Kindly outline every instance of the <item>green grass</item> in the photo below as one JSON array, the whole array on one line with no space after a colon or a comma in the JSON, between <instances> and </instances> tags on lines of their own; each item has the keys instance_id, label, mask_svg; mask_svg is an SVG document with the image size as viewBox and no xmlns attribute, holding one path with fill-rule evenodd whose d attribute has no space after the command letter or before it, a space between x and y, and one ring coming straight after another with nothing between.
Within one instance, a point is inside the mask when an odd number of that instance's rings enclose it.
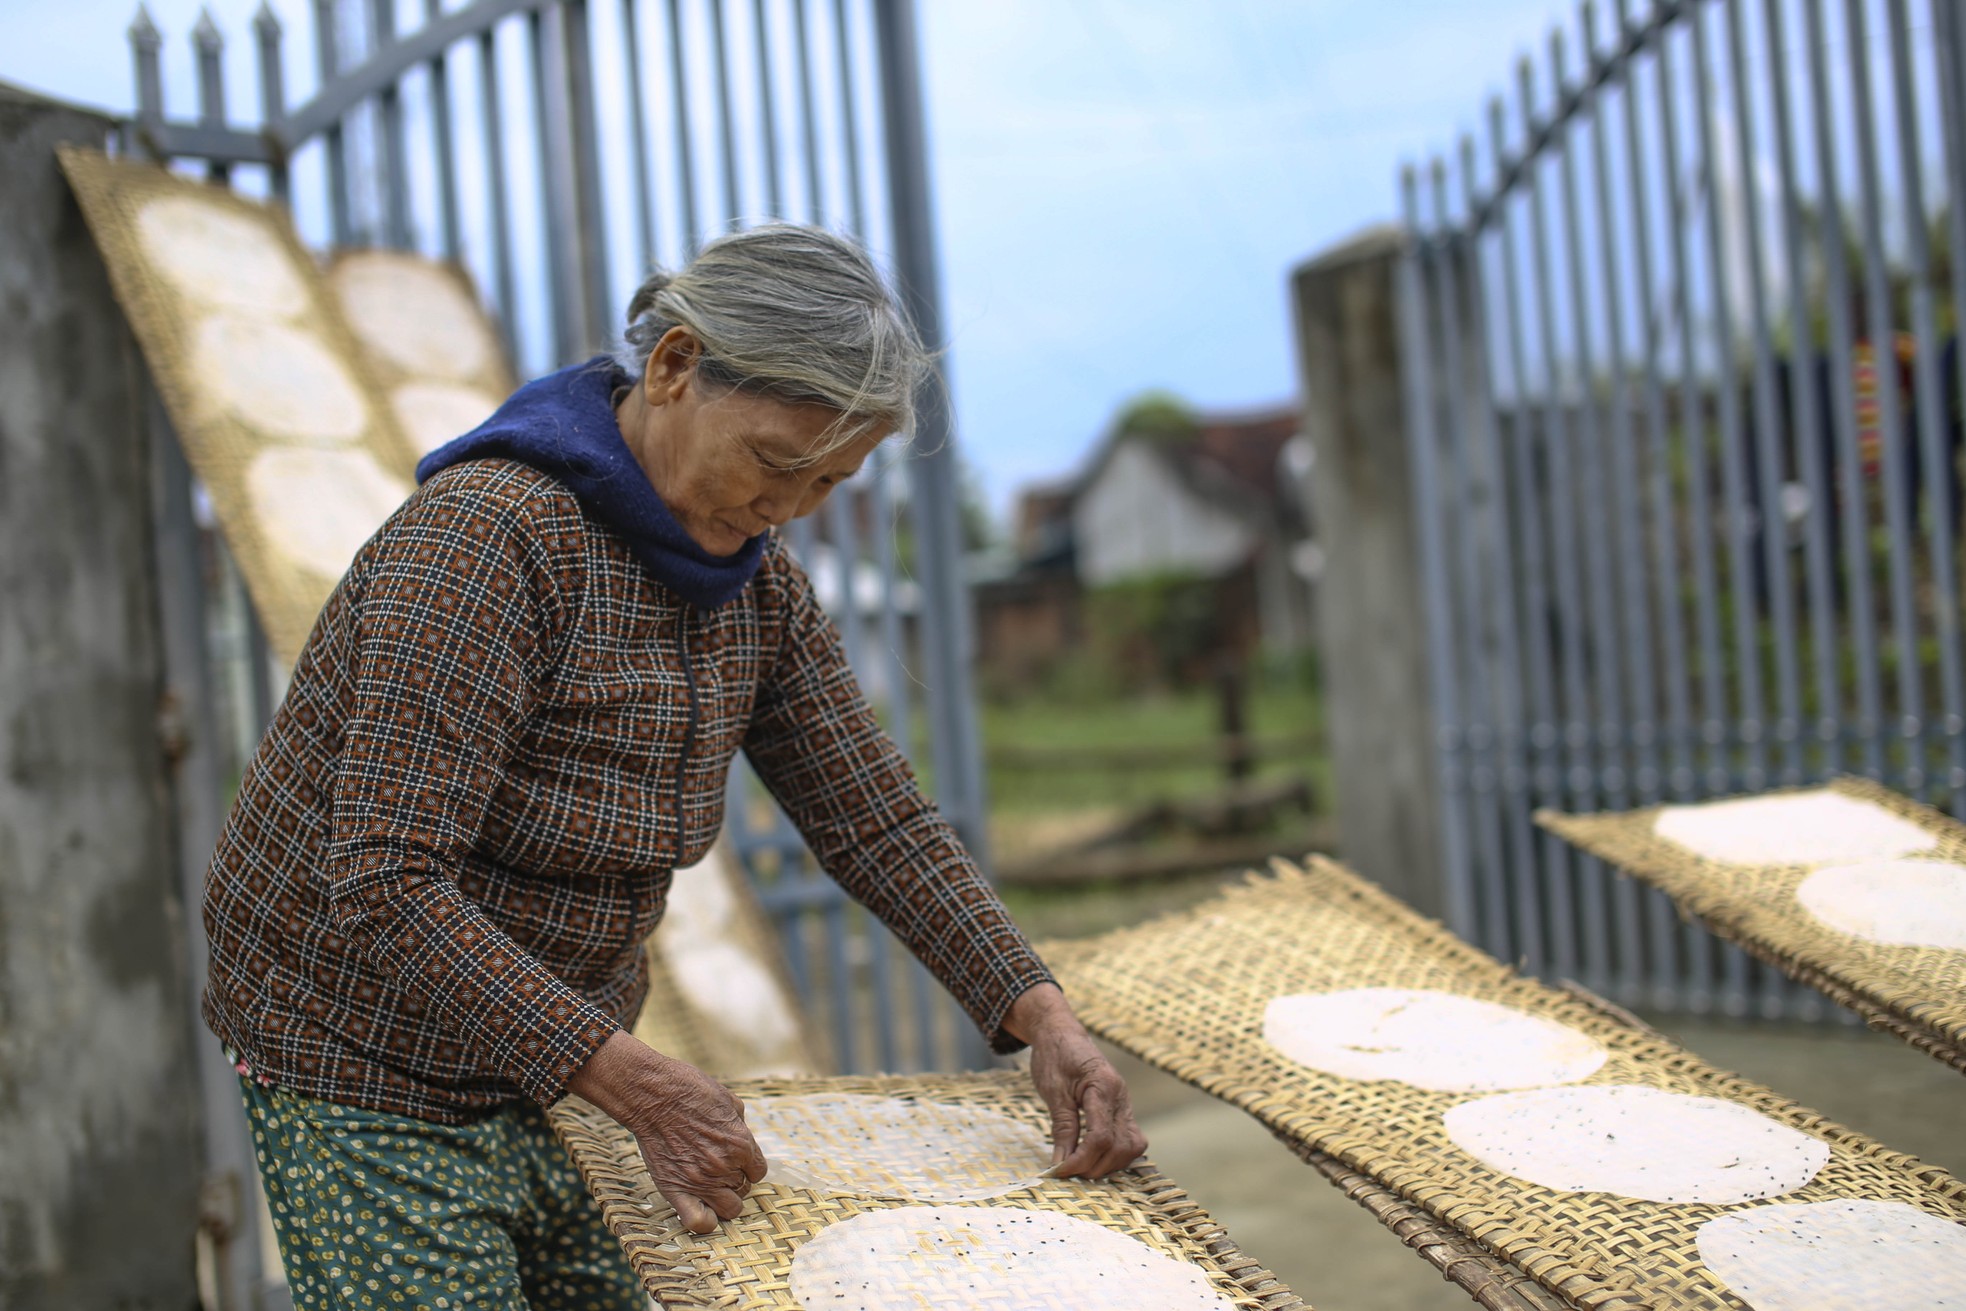
<instances>
[{"instance_id":1,"label":"green grass","mask_svg":"<svg viewBox=\"0 0 1966 1311\"><path fill-rule=\"evenodd\" d=\"M1194 761L1150 768L1032 768L996 762L989 766L990 807L999 816L1024 816L1140 806L1158 799L1199 795L1221 787L1226 779L1221 764L1206 752L1219 736L1219 714L1214 691L1204 688L1121 699L1039 698L982 707L982 726L986 754L994 748L1047 749L1197 748ZM1250 734L1259 741L1300 736L1316 731L1319 721L1317 695L1299 682L1280 680L1251 688L1247 715ZM1314 788L1323 788L1324 764L1321 751L1262 760L1257 777L1310 772Z\"/></svg>"}]
</instances>

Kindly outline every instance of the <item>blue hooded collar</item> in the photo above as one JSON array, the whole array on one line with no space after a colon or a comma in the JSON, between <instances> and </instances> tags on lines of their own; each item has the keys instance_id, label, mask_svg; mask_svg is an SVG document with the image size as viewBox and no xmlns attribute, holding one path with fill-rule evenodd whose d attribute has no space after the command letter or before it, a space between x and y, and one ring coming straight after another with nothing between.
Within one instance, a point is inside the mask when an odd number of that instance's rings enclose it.
<instances>
[{"instance_id":1,"label":"blue hooded collar","mask_svg":"<svg viewBox=\"0 0 1966 1311\"><path fill-rule=\"evenodd\" d=\"M766 535L753 536L732 556L715 556L702 549L671 514L625 443L614 414L614 397L629 379L608 357L602 356L522 385L484 424L423 457L416 469L419 484L456 463L497 457L522 462L564 483L590 513L620 537L655 577L697 608L717 608L736 598L759 569Z\"/></svg>"}]
</instances>

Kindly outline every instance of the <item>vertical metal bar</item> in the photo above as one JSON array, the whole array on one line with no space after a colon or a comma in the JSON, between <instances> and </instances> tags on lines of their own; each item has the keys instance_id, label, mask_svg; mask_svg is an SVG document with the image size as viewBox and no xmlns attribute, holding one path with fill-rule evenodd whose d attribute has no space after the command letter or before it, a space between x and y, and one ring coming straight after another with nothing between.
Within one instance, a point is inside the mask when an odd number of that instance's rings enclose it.
<instances>
[{"instance_id":1,"label":"vertical metal bar","mask_svg":"<svg viewBox=\"0 0 1966 1311\"><path fill-rule=\"evenodd\" d=\"M517 312L511 244L502 100L498 70L495 26L487 26L478 37L480 72L480 111L483 122L492 264L499 327L509 359L516 370L520 368L517 335Z\"/></svg>"},{"instance_id":2,"label":"vertical metal bar","mask_svg":"<svg viewBox=\"0 0 1966 1311\"><path fill-rule=\"evenodd\" d=\"M702 238L696 196L693 142L690 122L686 56L679 0L667 0L668 28L671 74L672 108L675 119L675 138L679 200L687 254L693 254L701 244Z\"/></svg>"},{"instance_id":3,"label":"vertical metal bar","mask_svg":"<svg viewBox=\"0 0 1966 1311\"><path fill-rule=\"evenodd\" d=\"M1656 64L1669 262L1674 314L1680 329L1679 384L1683 461L1688 483L1688 514L1695 583L1695 623L1700 645L1700 707L1704 792L1724 792L1730 789L1726 742L1727 703L1718 608L1719 586L1713 548L1713 522L1709 491L1706 425L1700 390L1686 229L1689 217L1680 180L1679 128L1669 42L1660 40ZM1711 1008L1714 939L1698 926L1689 926L1686 936L1688 1004L1697 1014ZM1665 531L1674 531L1677 525L1669 520Z\"/></svg>"},{"instance_id":4,"label":"vertical metal bar","mask_svg":"<svg viewBox=\"0 0 1966 1311\"><path fill-rule=\"evenodd\" d=\"M724 220L719 226L728 229L737 225L743 213L743 202L740 189L735 126L730 85L730 71L723 0L708 0L712 40L715 97L717 105L722 178L724 194Z\"/></svg>"},{"instance_id":5,"label":"vertical metal bar","mask_svg":"<svg viewBox=\"0 0 1966 1311\"><path fill-rule=\"evenodd\" d=\"M1488 697L1490 676L1482 624L1480 559L1469 520L1475 493L1468 435L1461 425L1467 409L1468 378L1462 352L1463 309L1457 286L1473 257L1472 240L1449 224L1445 163L1437 157L1430 171L1436 233L1423 249L1420 275L1439 324L1442 384L1425 397L1441 425L1449 476L1456 480L1455 494L1426 504L1443 540L1442 566L1451 553L1457 568L1440 579L1449 621L1445 634L1459 636L1458 644L1440 645L1441 634L1432 638L1451 678L1458 680L1463 655L1467 675L1460 778L1473 837L1464 893L1465 935L1475 936L1497 957L1510 959L1508 914L1501 881L1505 866L1496 814L1495 725ZM1417 214L1408 227L1417 233Z\"/></svg>"},{"instance_id":6,"label":"vertical metal bar","mask_svg":"<svg viewBox=\"0 0 1966 1311\"><path fill-rule=\"evenodd\" d=\"M1691 20L1702 173L1710 211L1706 229L1713 290L1717 373L1716 385L1722 444L1722 487L1727 513L1737 666L1742 715L1739 733L1748 762L1741 776L1747 791L1757 791L1766 786L1766 753L1761 731L1763 719L1759 652L1756 632L1752 569L1747 533L1748 493L1745 485L1733 323L1728 288L1717 144L1713 126L1710 61L1703 17L1696 12ZM1721 1006L1730 1015L1745 1015L1748 1005L1749 961L1736 947L1723 949L1725 983Z\"/></svg>"},{"instance_id":7,"label":"vertical metal bar","mask_svg":"<svg viewBox=\"0 0 1966 1311\"><path fill-rule=\"evenodd\" d=\"M344 124L338 117L322 134L327 168L327 184L331 243L336 246L346 246L353 240ZM340 75L339 37L337 26L337 0L314 0L315 37L320 88L326 89Z\"/></svg>"},{"instance_id":8,"label":"vertical metal bar","mask_svg":"<svg viewBox=\"0 0 1966 1311\"><path fill-rule=\"evenodd\" d=\"M127 37L132 49L136 93L135 100L138 117L146 122L163 119L164 111L160 61L162 37L146 7L140 4L135 17L127 31Z\"/></svg>"},{"instance_id":9,"label":"vertical metal bar","mask_svg":"<svg viewBox=\"0 0 1966 1311\"><path fill-rule=\"evenodd\" d=\"M204 874L222 827L224 806L218 718L207 637L207 600L192 501L192 474L177 445L155 389L146 385L158 581L161 593L167 698L185 729L185 746L173 774L178 835L176 858L186 914L183 921L190 1001L195 1012L208 975L208 948L201 913ZM196 1044L208 1188L215 1185L228 1197L235 1214L230 1240L217 1244L222 1311L255 1305L261 1284L260 1250L249 1204L256 1163L235 1074L219 1045L209 1040Z\"/></svg>"},{"instance_id":10,"label":"vertical metal bar","mask_svg":"<svg viewBox=\"0 0 1966 1311\"><path fill-rule=\"evenodd\" d=\"M1656 801L1658 790L1657 711L1638 489L1640 485L1628 374L1621 281L1624 248L1618 238L1603 88L1617 80L1627 103L1633 94L1627 63L1608 69L1597 48L1595 3L1584 0L1582 13L1587 85L1595 87L1587 106L1591 127L1592 166L1610 387L1610 457L1612 469L1605 490L1610 492L1617 546L1623 566L1618 580L1623 602L1623 625L1617 639L1630 658L1630 677L1624 681L1627 730L1622 740L1633 768L1625 773L1616 759L1604 773L1607 802L1616 809L1630 804L1632 784L1647 803ZM1638 1001L1645 975L1640 897L1636 883L1621 875L1612 886L1618 956L1618 993L1628 1003ZM1630 238L1635 243L1643 238L1635 227Z\"/></svg>"},{"instance_id":11,"label":"vertical metal bar","mask_svg":"<svg viewBox=\"0 0 1966 1311\"><path fill-rule=\"evenodd\" d=\"M563 364L599 349L608 337L607 283L590 57L585 0L564 0L546 11L534 11L531 26L541 176L546 185L547 253L553 295L556 353Z\"/></svg>"},{"instance_id":12,"label":"vertical metal bar","mask_svg":"<svg viewBox=\"0 0 1966 1311\"><path fill-rule=\"evenodd\" d=\"M1962 680L1958 586L1954 533L1954 485L1960 470L1947 442L1945 402L1941 372L1943 345L1937 329L1918 116L1906 0L1888 0L1887 7L1904 219L1909 266L1914 398L1922 465L1932 581L1932 603L1937 629L1940 698L1943 716L1938 727L1947 765L1941 776L1951 793L1955 814L1966 814L1966 681ZM1957 325L1960 307L1955 306L1955 351L1962 334ZM1953 251L1955 264L1966 252Z\"/></svg>"},{"instance_id":13,"label":"vertical metal bar","mask_svg":"<svg viewBox=\"0 0 1966 1311\"><path fill-rule=\"evenodd\" d=\"M378 138L378 184L382 191L385 228L384 239L387 246L407 250L413 246L413 234L411 230L404 118L400 89L393 81L378 96L380 123ZM369 6L374 37L374 54L380 54L396 42L395 0L370 0Z\"/></svg>"},{"instance_id":14,"label":"vertical metal bar","mask_svg":"<svg viewBox=\"0 0 1966 1311\"><path fill-rule=\"evenodd\" d=\"M204 128L224 128L226 119L224 80L222 66L224 39L217 27L210 10L203 9L192 33L196 56L196 81L199 103L199 122ZM207 166L207 179L220 184L229 183L230 169L224 163L210 162Z\"/></svg>"},{"instance_id":15,"label":"vertical metal bar","mask_svg":"<svg viewBox=\"0 0 1966 1311\"><path fill-rule=\"evenodd\" d=\"M1466 937L1473 933L1474 908L1469 879L1466 817L1462 795L1463 729L1452 665L1457 646L1440 520L1441 505L1434 465L1440 441L1435 425L1439 407L1431 357L1433 314L1427 300L1425 267L1433 238L1423 231L1415 173L1410 165L1401 174L1402 218L1410 242L1399 258L1397 275L1402 383L1405 401L1407 443L1418 513L1424 608L1428 631L1428 685L1436 736L1436 770L1442 814L1441 839L1447 919L1454 931Z\"/></svg>"},{"instance_id":16,"label":"vertical metal bar","mask_svg":"<svg viewBox=\"0 0 1966 1311\"><path fill-rule=\"evenodd\" d=\"M1799 685L1793 591L1789 569L1786 514L1782 494L1787 472L1778 429L1778 394L1767 296L1761 208L1754 170L1757 155L1753 125L1754 113L1748 77L1747 41L1742 15L1746 0L1723 0L1736 145L1746 173L1741 190L1749 311L1753 345L1750 379L1754 480L1748 494L1757 497L1763 583L1772 613L1772 645L1776 673L1777 717L1773 732L1779 747L1781 783L1792 786L1802 780ZM1786 1006L1786 984L1778 971L1757 965L1762 1016L1779 1019ZM1778 65L1772 73L1778 79L1784 72Z\"/></svg>"},{"instance_id":17,"label":"vertical metal bar","mask_svg":"<svg viewBox=\"0 0 1966 1311\"><path fill-rule=\"evenodd\" d=\"M807 216L810 223L824 225L825 207L810 45L810 15L808 0L795 0L797 72L800 105L804 172L807 194Z\"/></svg>"},{"instance_id":18,"label":"vertical metal bar","mask_svg":"<svg viewBox=\"0 0 1966 1311\"><path fill-rule=\"evenodd\" d=\"M1486 271L1481 242L1487 229L1475 226L1469 240L1467 321L1476 329L1474 456L1479 478L1489 490L1489 507L1481 517L1482 545L1495 586L1497 615L1495 622L1499 670L1494 692L1501 758L1499 800L1506 823L1503 865L1487 875L1508 914L1508 958L1530 971L1541 966L1541 920L1533 883L1538 836L1531 822L1530 780L1528 769L1523 657L1519 636L1521 619L1515 580L1515 557L1507 534L1512 512L1508 475L1500 440ZM1478 171L1474 138L1464 135L1460 144L1464 212L1472 212ZM1498 233L1507 242L1505 226Z\"/></svg>"},{"instance_id":19,"label":"vertical metal bar","mask_svg":"<svg viewBox=\"0 0 1966 1311\"><path fill-rule=\"evenodd\" d=\"M931 741L939 803L982 868L989 869L984 780L969 661L973 650L967 592L962 569L961 519L953 425L945 376L939 370L925 382L918 397L916 434L926 445L911 465L916 536L923 586L923 642L934 725ZM876 0L876 25L895 268L901 296L923 340L939 355L946 343L940 304L927 164L927 145L915 16L911 0ZM970 1060L982 1059L981 1041L964 1025L964 1049Z\"/></svg>"},{"instance_id":20,"label":"vertical metal bar","mask_svg":"<svg viewBox=\"0 0 1966 1311\"><path fill-rule=\"evenodd\" d=\"M1793 120L1786 55L1785 0L1764 0L1765 43L1773 66L1771 82L1778 174L1781 193L1781 226L1788 284L1790 347L1789 378L1790 414L1808 501L1805 526L1805 563L1817 701L1813 735L1822 753L1820 772L1841 772L1842 747L1839 717L1841 695L1837 679L1838 650L1832 589L1833 565L1828 535L1831 506L1819 396L1815 375L1817 355L1807 287L1802 212L1797 180Z\"/></svg>"},{"instance_id":21,"label":"vertical metal bar","mask_svg":"<svg viewBox=\"0 0 1966 1311\"><path fill-rule=\"evenodd\" d=\"M1748 301L1753 347L1751 382L1753 434L1764 582L1771 603L1777 688L1777 718L1773 729L1780 753L1780 782L1790 786L1802 781L1799 684L1793 590L1790 577L1782 487L1786 471L1779 434L1774 353L1767 296L1762 213L1753 167L1758 160L1751 89L1748 80L1747 40L1742 15L1746 0L1724 0L1736 146L1747 175L1742 179L1739 199L1743 209ZM1773 79L1782 78L1781 51L1774 51Z\"/></svg>"},{"instance_id":22,"label":"vertical metal bar","mask_svg":"<svg viewBox=\"0 0 1966 1311\"><path fill-rule=\"evenodd\" d=\"M773 74L766 0L753 0L753 10L763 154L762 169L765 181L767 214L774 219L784 218L785 210L779 173L779 150Z\"/></svg>"},{"instance_id":23,"label":"vertical metal bar","mask_svg":"<svg viewBox=\"0 0 1966 1311\"><path fill-rule=\"evenodd\" d=\"M1906 751L1898 779L1909 792L1924 789L1922 695L1917 659L1915 595L1911 564L1912 530L1897 373L1896 333L1884 244L1882 201L1864 0L1846 0L1846 20L1860 185L1867 329L1875 367L1890 573L1889 581L1899 705L1898 729Z\"/></svg>"},{"instance_id":24,"label":"vertical metal bar","mask_svg":"<svg viewBox=\"0 0 1966 1311\"><path fill-rule=\"evenodd\" d=\"M1804 0L1804 47L1807 53L1818 182L1819 230L1828 334L1826 366L1829 375L1832 427L1840 480L1837 524L1846 551L1846 621L1843 627L1855 655L1858 720L1855 731L1862 744L1863 771L1874 780L1884 778L1881 672L1871 580L1869 513L1858 438L1853 366L1855 357L1843 212L1835 143L1838 128L1832 112L1832 85L1827 66L1822 0Z\"/></svg>"},{"instance_id":25,"label":"vertical metal bar","mask_svg":"<svg viewBox=\"0 0 1966 1311\"><path fill-rule=\"evenodd\" d=\"M613 335L603 191L599 155L599 135L588 0L564 0L560 7L564 94L572 173L582 339L579 355L588 355L603 350Z\"/></svg>"},{"instance_id":26,"label":"vertical metal bar","mask_svg":"<svg viewBox=\"0 0 1966 1311\"><path fill-rule=\"evenodd\" d=\"M887 729L907 758L914 760L918 756L911 691L914 680L908 665L902 621L902 597L894 543L895 521L888 484L893 472L893 465L877 469L868 481L869 515L876 563L881 579L880 638L887 667Z\"/></svg>"},{"instance_id":27,"label":"vertical metal bar","mask_svg":"<svg viewBox=\"0 0 1966 1311\"><path fill-rule=\"evenodd\" d=\"M1587 580L1588 667L1590 675L1589 710L1578 715L1578 726L1584 730L1584 770L1572 778L1573 802L1591 811L1599 808L1599 783L1619 782L1619 792L1606 792L1609 804L1622 809L1622 743L1617 722L1621 663L1614 607L1614 586L1605 537L1579 523L1579 531ZM1575 498L1568 508L1573 515L1601 516L1608 503L1595 383L1595 350L1582 225L1578 200L1576 152L1565 136L1570 124L1564 121L1553 134L1551 148L1558 158L1564 251L1570 291L1576 389L1575 480L1564 480L1558 494ZM1611 874L1602 861L1588 856L1578 862L1582 886L1583 972L1587 984L1601 993L1608 990L1611 912L1606 893ZM1566 93L1567 73L1563 30L1557 27L1550 36L1552 90L1560 105Z\"/></svg>"},{"instance_id":28,"label":"vertical metal bar","mask_svg":"<svg viewBox=\"0 0 1966 1311\"><path fill-rule=\"evenodd\" d=\"M833 0L841 141L848 205L849 230L858 238L865 240L867 229L861 162L858 116L853 93L854 80L849 16L845 0Z\"/></svg>"},{"instance_id":29,"label":"vertical metal bar","mask_svg":"<svg viewBox=\"0 0 1966 1311\"><path fill-rule=\"evenodd\" d=\"M262 125L270 129L285 118L285 96L282 57L282 26L267 2L263 1L252 22L256 37L261 94ZM269 192L281 204L290 202L290 175L288 165L283 158L268 167Z\"/></svg>"},{"instance_id":30,"label":"vertical metal bar","mask_svg":"<svg viewBox=\"0 0 1966 1311\"><path fill-rule=\"evenodd\" d=\"M1531 421L1528 374L1512 206L1505 195L1496 209L1503 296L1504 386L1512 399L1514 508L1510 520L1522 539L1518 550L1526 580L1522 646L1527 659L1529 745L1533 754L1531 781L1538 806L1553 807L1562 803L1557 724L1548 640L1550 606L1543 516L1539 506L1535 431ZM1546 951L1553 947L1564 961L1555 968L1559 974L1572 969L1561 932L1545 933L1544 900L1556 925L1566 924L1570 914L1567 874L1568 845L1545 831L1540 836L1541 858L1528 846L1515 868L1513 894L1518 955L1526 972L1543 976L1549 969ZM1490 102L1489 121L1493 162L1499 175L1506 155L1505 107L1499 97ZM1539 867L1548 892L1538 886Z\"/></svg>"},{"instance_id":31,"label":"vertical metal bar","mask_svg":"<svg viewBox=\"0 0 1966 1311\"><path fill-rule=\"evenodd\" d=\"M850 954L848 948L848 914L853 905L847 898L827 896L821 909L821 918L826 936L828 967L837 1061L842 1072L858 1072L860 1068L856 1038L855 992ZM808 879L826 889L821 877L808 874Z\"/></svg>"},{"instance_id":32,"label":"vertical metal bar","mask_svg":"<svg viewBox=\"0 0 1966 1311\"><path fill-rule=\"evenodd\" d=\"M856 577L859 564L857 534L853 520L853 494L849 485L829 497L824 508L827 531L836 565L839 593L836 620L850 664L863 674L867 667Z\"/></svg>"},{"instance_id":33,"label":"vertical metal bar","mask_svg":"<svg viewBox=\"0 0 1966 1311\"><path fill-rule=\"evenodd\" d=\"M1564 794L1572 806L1581 804L1591 785L1590 712L1584 658L1587 642L1578 558L1575 495L1576 481L1571 468L1570 439L1551 265L1551 242L1537 160L1525 171L1525 192L1531 216L1532 266L1546 390L1542 407L1542 444L1546 454L1549 514L1559 622L1560 706L1565 763ZM1567 870L1551 873L1563 883L1564 916L1556 918L1556 898L1552 897L1554 939L1553 964L1562 977L1575 977L1580 962L1588 969L1594 962L1579 959L1578 924L1573 898L1599 884L1587 861L1579 860L1575 882ZM1533 69L1526 58L1517 71L1525 140L1536 140Z\"/></svg>"},{"instance_id":34,"label":"vertical metal bar","mask_svg":"<svg viewBox=\"0 0 1966 1311\"><path fill-rule=\"evenodd\" d=\"M443 52L426 63L431 107L431 128L435 158L441 253L447 259L458 259L462 249L459 217L455 149L448 76L448 52ZM442 0L425 0L426 22L442 16Z\"/></svg>"},{"instance_id":35,"label":"vertical metal bar","mask_svg":"<svg viewBox=\"0 0 1966 1311\"><path fill-rule=\"evenodd\" d=\"M639 261L638 278L646 276L658 266L647 120L647 108L642 76L637 0L621 0L622 41L625 55L633 164L634 189Z\"/></svg>"},{"instance_id":36,"label":"vertical metal bar","mask_svg":"<svg viewBox=\"0 0 1966 1311\"><path fill-rule=\"evenodd\" d=\"M1941 131L1948 171L1947 206L1954 333L1953 351L1956 377L1956 422L1966 426L1966 18L1951 0L1933 0L1940 89ZM1960 763L1960 733L1952 722L1947 723L1950 780L1954 818L1966 818L1966 802L1959 793L1966 784L1966 770Z\"/></svg>"},{"instance_id":37,"label":"vertical metal bar","mask_svg":"<svg viewBox=\"0 0 1966 1311\"><path fill-rule=\"evenodd\" d=\"M1635 788L1641 804L1656 804L1666 792L1682 800L1692 794L1691 715L1684 626L1678 592L1680 581L1678 534L1672 495L1672 470L1659 349L1661 327L1652 292L1655 284L1647 174L1639 102L1641 86L1635 72L1627 68L1621 102L1634 295L1638 311L1648 477L1644 480L1651 507L1655 605L1664 666L1666 765L1663 773L1653 734L1634 739L1641 752ZM1671 1010L1676 1004L1680 971L1676 948L1676 918L1670 900L1654 890L1645 897L1649 966L1649 1000L1654 1007ZM1640 674L1639 720L1656 726L1659 710L1652 670ZM1646 605L1642 563L1628 582L1629 603ZM1615 0L1620 41L1630 25L1629 0ZM1600 211L1608 217L1612 209L1604 190L1610 185L1601 165ZM1635 470L1621 475L1636 497L1640 476ZM1633 556L1645 554L1644 541L1634 541L1625 548ZM1606 241L1606 266L1614 262L1611 243ZM1628 431L1620 444L1635 444L1636 436ZM1614 337L1613 355L1623 354ZM1607 281L1615 297L1616 277Z\"/></svg>"}]
</instances>

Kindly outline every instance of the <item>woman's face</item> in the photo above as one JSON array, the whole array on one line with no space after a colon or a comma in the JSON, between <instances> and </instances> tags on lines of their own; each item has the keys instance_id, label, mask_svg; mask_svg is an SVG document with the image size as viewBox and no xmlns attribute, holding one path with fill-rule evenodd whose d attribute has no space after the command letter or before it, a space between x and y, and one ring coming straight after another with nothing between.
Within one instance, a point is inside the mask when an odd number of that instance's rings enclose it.
<instances>
[{"instance_id":1,"label":"woman's face","mask_svg":"<svg viewBox=\"0 0 1966 1311\"><path fill-rule=\"evenodd\" d=\"M685 329L671 329L652 353L643 381L617 405L617 416L626 441L671 513L699 546L713 555L732 555L752 536L816 510L833 488L855 473L887 434L882 428L865 432L816 460L808 454L838 420L838 413L825 405L789 403L703 383L695 368L701 347Z\"/></svg>"}]
</instances>

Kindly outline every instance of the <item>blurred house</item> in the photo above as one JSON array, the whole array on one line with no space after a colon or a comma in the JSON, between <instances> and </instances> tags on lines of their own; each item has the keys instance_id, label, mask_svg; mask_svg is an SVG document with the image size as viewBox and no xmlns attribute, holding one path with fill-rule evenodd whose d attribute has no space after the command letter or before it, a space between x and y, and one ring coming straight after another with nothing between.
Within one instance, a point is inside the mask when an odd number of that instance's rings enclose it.
<instances>
[{"instance_id":1,"label":"blurred house","mask_svg":"<svg viewBox=\"0 0 1966 1311\"><path fill-rule=\"evenodd\" d=\"M1027 488L1017 502L1012 537L1014 567L976 585L980 658L994 676L1020 681L1047 666L1084 639L1084 595L1090 591L1153 578L1183 578L1209 584L1215 597L1215 645L1238 655L1302 651L1312 643L1311 589L1320 561L1309 516L1310 451L1293 404L1255 411L1197 415L1194 424L1175 430L1115 427L1070 481Z\"/></svg>"}]
</instances>

